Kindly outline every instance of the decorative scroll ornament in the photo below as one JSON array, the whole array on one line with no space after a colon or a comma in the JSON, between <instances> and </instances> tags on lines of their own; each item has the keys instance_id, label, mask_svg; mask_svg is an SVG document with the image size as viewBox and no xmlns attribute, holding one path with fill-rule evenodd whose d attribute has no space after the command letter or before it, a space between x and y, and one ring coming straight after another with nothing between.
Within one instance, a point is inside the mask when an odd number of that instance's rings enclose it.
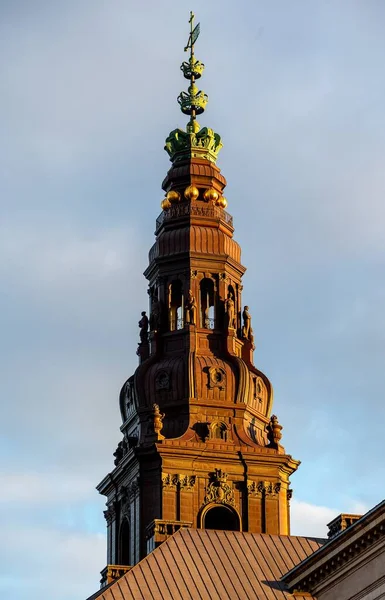
<instances>
[{"instance_id":1,"label":"decorative scroll ornament","mask_svg":"<svg viewBox=\"0 0 385 600\"><path fill-rule=\"evenodd\" d=\"M162 473L162 486L165 487L171 488L172 487L176 487L178 483L178 475L167 473Z\"/></svg>"},{"instance_id":2,"label":"decorative scroll ornament","mask_svg":"<svg viewBox=\"0 0 385 600\"><path fill-rule=\"evenodd\" d=\"M247 485L248 495L253 495L261 497L262 495L267 496L274 497L278 495L281 489L281 482L275 482L261 481L257 482L248 480Z\"/></svg>"},{"instance_id":3,"label":"decorative scroll ornament","mask_svg":"<svg viewBox=\"0 0 385 600\"><path fill-rule=\"evenodd\" d=\"M191 491L195 485L196 481L196 476L179 474L162 473L162 483L163 487L170 488L175 488L179 487L182 491Z\"/></svg>"},{"instance_id":4,"label":"decorative scroll ornament","mask_svg":"<svg viewBox=\"0 0 385 600\"><path fill-rule=\"evenodd\" d=\"M213 476L212 480L209 484L206 489L206 495L204 500L204 504L213 503L219 503L233 505L235 504L234 491L231 484L227 483L227 479L228 475L221 469L216 469Z\"/></svg>"},{"instance_id":5,"label":"decorative scroll ornament","mask_svg":"<svg viewBox=\"0 0 385 600\"><path fill-rule=\"evenodd\" d=\"M192 491L193 487L195 486L196 480L196 476L183 475L179 475L179 481L180 489L186 491Z\"/></svg>"},{"instance_id":6,"label":"decorative scroll ornament","mask_svg":"<svg viewBox=\"0 0 385 600\"><path fill-rule=\"evenodd\" d=\"M116 510L114 506L110 506L108 509L103 512L105 518L108 526L109 526L116 517Z\"/></svg>"}]
</instances>

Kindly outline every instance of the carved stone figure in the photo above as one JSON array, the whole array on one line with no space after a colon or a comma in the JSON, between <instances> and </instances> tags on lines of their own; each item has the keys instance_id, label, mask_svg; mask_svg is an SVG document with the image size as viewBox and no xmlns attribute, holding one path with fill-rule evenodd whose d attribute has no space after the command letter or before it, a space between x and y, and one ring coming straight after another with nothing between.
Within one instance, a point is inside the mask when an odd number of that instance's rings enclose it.
<instances>
[{"instance_id":1,"label":"carved stone figure","mask_svg":"<svg viewBox=\"0 0 385 600\"><path fill-rule=\"evenodd\" d=\"M153 295L151 301L150 327L151 331L158 331L160 327L161 321L161 305L156 295Z\"/></svg>"},{"instance_id":2,"label":"carved stone figure","mask_svg":"<svg viewBox=\"0 0 385 600\"><path fill-rule=\"evenodd\" d=\"M249 340L251 344L253 350L255 350L255 346L254 339L253 330L250 326L249 339Z\"/></svg>"},{"instance_id":3,"label":"carved stone figure","mask_svg":"<svg viewBox=\"0 0 385 600\"><path fill-rule=\"evenodd\" d=\"M141 318L138 324L140 329L140 339L141 343L144 343L148 341L148 331L149 321L145 311L144 310L141 314Z\"/></svg>"},{"instance_id":4,"label":"carved stone figure","mask_svg":"<svg viewBox=\"0 0 385 600\"><path fill-rule=\"evenodd\" d=\"M230 291L225 302L225 311L226 309L228 327L231 328L235 328L235 304L233 299L233 295Z\"/></svg>"},{"instance_id":5,"label":"carved stone figure","mask_svg":"<svg viewBox=\"0 0 385 600\"><path fill-rule=\"evenodd\" d=\"M113 455L115 457L114 464L116 466L117 466L123 457L124 452L123 449L123 443L121 442L120 441Z\"/></svg>"},{"instance_id":6,"label":"carved stone figure","mask_svg":"<svg viewBox=\"0 0 385 600\"><path fill-rule=\"evenodd\" d=\"M196 301L191 289L190 289L187 296L186 300L185 309L185 320L186 324L196 325L196 318L197 308Z\"/></svg>"},{"instance_id":7,"label":"carved stone figure","mask_svg":"<svg viewBox=\"0 0 385 600\"><path fill-rule=\"evenodd\" d=\"M249 307L245 305L242 315L243 320L242 335L243 338L250 340L251 330L251 316L249 312Z\"/></svg>"},{"instance_id":8,"label":"carved stone figure","mask_svg":"<svg viewBox=\"0 0 385 600\"><path fill-rule=\"evenodd\" d=\"M164 439L164 437L161 433L161 431L163 427L163 419L165 415L165 414L160 412L159 405L155 403L153 405L153 422L154 432L158 440Z\"/></svg>"}]
</instances>

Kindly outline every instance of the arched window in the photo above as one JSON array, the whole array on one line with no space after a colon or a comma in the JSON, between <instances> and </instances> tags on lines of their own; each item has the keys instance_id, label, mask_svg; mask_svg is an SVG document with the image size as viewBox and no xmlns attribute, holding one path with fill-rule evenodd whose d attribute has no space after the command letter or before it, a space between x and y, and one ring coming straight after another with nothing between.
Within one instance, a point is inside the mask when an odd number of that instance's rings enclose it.
<instances>
[{"instance_id":1,"label":"arched window","mask_svg":"<svg viewBox=\"0 0 385 600\"><path fill-rule=\"evenodd\" d=\"M200 326L204 328L210 329L214 329L215 325L215 312L214 289L214 284L213 280L208 278L203 278L200 283Z\"/></svg>"},{"instance_id":2,"label":"arched window","mask_svg":"<svg viewBox=\"0 0 385 600\"><path fill-rule=\"evenodd\" d=\"M224 422L216 422L211 425L210 430L210 438L213 439L223 440L226 441L227 439L227 428Z\"/></svg>"},{"instance_id":3,"label":"arched window","mask_svg":"<svg viewBox=\"0 0 385 600\"><path fill-rule=\"evenodd\" d=\"M213 529L235 531L239 531L240 527L239 518L235 511L229 507L223 505L219 506L215 506L211 508L205 513L204 518L203 527L206 529Z\"/></svg>"},{"instance_id":4,"label":"arched window","mask_svg":"<svg viewBox=\"0 0 385 600\"><path fill-rule=\"evenodd\" d=\"M119 534L119 553L118 551L119 563L121 565L130 566L130 528L129 523L127 518L124 518L121 524Z\"/></svg>"},{"instance_id":5,"label":"arched window","mask_svg":"<svg viewBox=\"0 0 385 600\"><path fill-rule=\"evenodd\" d=\"M174 280L169 286L169 325L170 331L172 331L183 328L183 288L182 281L178 280Z\"/></svg>"}]
</instances>

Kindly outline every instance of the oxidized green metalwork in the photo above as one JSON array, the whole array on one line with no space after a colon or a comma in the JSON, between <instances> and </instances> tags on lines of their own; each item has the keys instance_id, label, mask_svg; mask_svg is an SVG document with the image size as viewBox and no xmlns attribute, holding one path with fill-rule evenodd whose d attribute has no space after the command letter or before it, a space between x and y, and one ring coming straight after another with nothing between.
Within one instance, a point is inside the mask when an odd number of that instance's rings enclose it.
<instances>
[{"instance_id":1,"label":"oxidized green metalwork","mask_svg":"<svg viewBox=\"0 0 385 600\"><path fill-rule=\"evenodd\" d=\"M194 53L194 45L200 33L200 23L193 27L194 15L191 11L189 22L191 24L189 38L184 51L190 50L190 56L189 60L182 63L181 67L184 77L191 82L187 91L182 91L177 99L183 113L191 116L185 131L178 129L171 132L166 140L165 149L173 162L187 157L198 156L209 160L215 163L218 153L222 146L221 137L211 129L207 128L202 129L196 120L196 116L202 114L206 107L208 100L207 94L195 85L195 81L201 77L205 68L204 64L195 58Z\"/></svg>"},{"instance_id":2,"label":"oxidized green metalwork","mask_svg":"<svg viewBox=\"0 0 385 600\"><path fill-rule=\"evenodd\" d=\"M203 128L195 132L186 132L180 129L177 129L171 132L166 140L165 149L173 162L175 162L192 156L204 158L212 162L216 162L218 154L223 145L219 134L215 133L211 128Z\"/></svg>"},{"instance_id":3,"label":"oxidized green metalwork","mask_svg":"<svg viewBox=\"0 0 385 600\"><path fill-rule=\"evenodd\" d=\"M191 79L193 75L195 79L199 79L203 73L205 65L199 61L193 56L187 61L183 62L180 68L183 72L185 79Z\"/></svg>"},{"instance_id":4,"label":"oxidized green metalwork","mask_svg":"<svg viewBox=\"0 0 385 600\"><path fill-rule=\"evenodd\" d=\"M190 49L190 58L188 62L182 63L181 68L185 77L191 81L190 85L187 92L181 92L177 99L183 113L190 116L190 120L187 129L192 132L196 131L197 129L194 123L197 114L203 114L208 101L208 96L202 91L197 88L195 84L195 79L200 77L203 72L204 65L195 59L194 52L194 45L200 33L200 26L199 22L194 28L194 15L191 10L189 19L190 27L190 35L186 46L184 50Z\"/></svg>"},{"instance_id":5,"label":"oxidized green metalwork","mask_svg":"<svg viewBox=\"0 0 385 600\"><path fill-rule=\"evenodd\" d=\"M195 120L195 115L202 114L204 111L208 101L208 96L203 91L199 91L196 85L192 83L189 87L187 93L182 91L178 98L178 102L180 106L183 113L189 115L193 115Z\"/></svg>"}]
</instances>

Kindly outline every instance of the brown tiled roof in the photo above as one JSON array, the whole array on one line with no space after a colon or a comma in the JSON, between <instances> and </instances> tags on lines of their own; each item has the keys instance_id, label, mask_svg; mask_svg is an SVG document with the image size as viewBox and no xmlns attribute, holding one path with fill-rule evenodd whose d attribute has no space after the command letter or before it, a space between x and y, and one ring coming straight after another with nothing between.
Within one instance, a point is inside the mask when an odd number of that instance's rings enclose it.
<instances>
[{"instance_id":1,"label":"brown tiled roof","mask_svg":"<svg viewBox=\"0 0 385 600\"><path fill-rule=\"evenodd\" d=\"M294 598L279 579L287 572L319 548L325 540L304 537L246 533L240 532L188 529L181 529L107 589L92 597L101 600L212 600L241 599L286 600ZM311 595L295 595L295 600L312 599Z\"/></svg>"}]
</instances>

